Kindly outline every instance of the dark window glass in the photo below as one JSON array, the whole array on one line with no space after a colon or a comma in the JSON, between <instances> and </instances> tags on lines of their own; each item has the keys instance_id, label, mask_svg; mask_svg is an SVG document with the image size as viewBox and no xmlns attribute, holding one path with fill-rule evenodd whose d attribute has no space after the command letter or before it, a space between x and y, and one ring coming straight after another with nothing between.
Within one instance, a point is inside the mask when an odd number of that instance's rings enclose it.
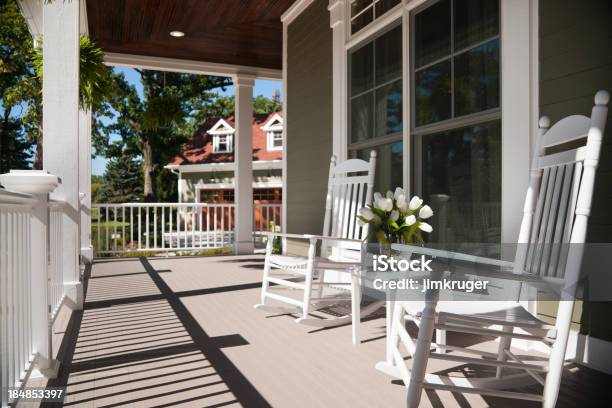
<instances>
[{"instance_id":1,"label":"dark window glass","mask_svg":"<svg viewBox=\"0 0 612 408\"><path fill-rule=\"evenodd\" d=\"M375 14L376 18L378 18L393 8L398 4L400 3L400 0L378 0L378 1L375 5Z\"/></svg>"},{"instance_id":2,"label":"dark window glass","mask_svg":"<svg viewBox=\"0 0 612 408\"><path fill-rule=\"evenodd\" d=\"M402 111L402 47L401 26L397 26L359 49L350 54L350 139L352 143L365 141L373 138L392 134L401 133L403 124Z\"/></svg>"},{"instance_id":3,"label":"dark window glass","mask_svg":"<svg viewBox=\"0 0 612 408\"><path fill-rule=\"evenodd\" d=\"M350 62L351 76L350 80L351 84L351 94L354 95L358 94L373 87L373 42L366 45L355 51L350 54Z\"/></svg>"},{"instance_id":4,"label":"dark window glass","mask_svg":"<svg viewBox=\"0 0 612 408\"><path fill-rule=\"evenodd\" d=\"M371 138L373 130L373 97L372 92L367 92L367 93L351 100L351 110L350 114L351 120L351 142L360 142Z\"/></svg>"},{"instance_id":5,"label":"dark window glass","mask_svg":"<svg viewBox=\"0 0 612 408\"><path fill-rule=\"evenodd\" d=\"M451 118L451 61L447 60L416 72L414 89L415 97L416 126L419 126Z\"/></svg>"},{"instance_id":6,"label":"dark window glass","mask_svg":"<svg viewBox=\"0 0 612 408\"><path fill-rule=\"evenodd\" d=\"M351 25L351 33L353 34L357 32L369 24L375 19L373 13L374 9L371 7L366 10L361 14L353 19L352 18Z\"/></svg>"},{"instance_id":7,"label":"dark window glass","mask_svg":"<svg viewBox=\"0 0 612 408\"><path fill-rule=\"evenodd\" d=\"M376 165L374 191L380 192L395 188L403 185L403 144L401 141L377 146L374 148L358 150L356 153L357 158L369 161L371 151L376 149L377 155L377 160Z\"/></svg>"},{"instance_id":8,"label":"dark window glass","mask_svg":"<svg viewBox=\"0 0 612 408\"><path fill-rule=\"evenodd\" d=\"M498 107L500 96L499 55L499 40L493 40L454 57L455 59L455 76L454 80L455 96L455 116L460 116Z\"/></svg>"},{"instance_id":9,"label":"dark window glass","mask_svg":"<svg viewBox=\"0 0 612 408\"><path fill-rule=\"evenodd\" d=\"M398 80L390 84L376 89L376 96L375 131L375 136L379 137L401 132L403 123L402 118L402 81Z\"/></svg>"},{"instance_id":10,"label":"dark window glass","mask_svg":"<svg viewBox=\"0 0 612 408\"><path fill-rule=\"evenodd\" d=\"M425 200L433 209L436 215L432 220L434 229L430 242L449 242L453 243L470 242L484 243L489 242L501 242L501 214L500 210L501 188L501 138L500 121L493 121L474 126L455 129L447 132L426 135L422 137L422 193Z\"/></svg>"},{"instance_id":11,"label":"dark window glass","mask_svg":"<svg viewBox=\"0 0 612 408\"><path fill-rule=\"evenodd\" d=\"M451 13L450 0L443 0L418 13L415 17L414 24L415 69L424 65L449 55L451 51Z\"/></svg>"},{"instance_id":12,"label":"dark window glass","mask_svg":"<svg viewBox=\"0 0 612 408\"><path fill-rule=\"evenodd\" d=\"M400 0L356 0L351 2L350 10L351 20L351 33L353 34L357 32L368 25L372 22L380 17L400 3Z\"/></svg>"},{"instance_id":13,"label":"dark window glass","mask_svg":"<svg viewBox=\"0 0 612 408\"><path fill-rule=\"evenodd\" d=\"M351 3L351 16L354 16L360 12L364 9L372 4L372 0L356 0Z\"/></svg>"},{"instance_id":14,"label":"dark window glass","mask_svg":"<svg viewBox=\"0 0 612 408\"><path fill-rule=\"evenodd\" d=\"M402 31L401 26L398 26L375 40L375 44L376 64L375 68L376 76L376 85L379 85L402 76L402 61L401 57L402 53Z\"/></svg>"},{"instance_id":15,"label":"dark window glass","mask_svg":"<svg viewBox=\"0 0 612 408\"><path fill-rule=\"evenodd\" d=\"M499 34L499 2L487 0L454 0L454 46L457 51L470 46Z\"/></svg>"}]
</instances>

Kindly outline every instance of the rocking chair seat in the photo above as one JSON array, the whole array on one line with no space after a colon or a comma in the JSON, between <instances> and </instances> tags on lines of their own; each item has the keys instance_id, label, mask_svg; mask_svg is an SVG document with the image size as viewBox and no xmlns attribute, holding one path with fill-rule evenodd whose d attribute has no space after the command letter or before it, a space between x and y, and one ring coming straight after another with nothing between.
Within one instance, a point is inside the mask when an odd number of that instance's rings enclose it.
<instances>
[{"instance_id":1,"label":"rocking chair seat","mask_svg":"<svg viewBox=\"0 0 612 408\"><path fill-rule=\"evenodd\" d=\"M551 325L534 316L521 306L515 303L504 306L497 302L489 301L481 302L476 308L473 301L439 301L437 311L438 320L450 323L457 321L465 322L467 320L488 325L502 325L526 328L553 329L555 325ZM424 308L424 302L414 301L416 302L407 302L407 311L410 316L419 319Z\"/></svg>"},{"instance_id":2,"label":"rocking chair seat","mask_svg":"<svg viewBox=\"0 0 612 408\"><path fill-rule=\"evenodd\" d=\"M306 269L308 262L308 258L306 257L281 255L271 255L269 261L271 266L276 268L288 270L295 270ZM351 267L360 265L360 261L348 261L342 258L334 256L330 256L329 258L315 257L314 262L314 270L344 270L348 271Z\"/></svg>"}]
</instances>

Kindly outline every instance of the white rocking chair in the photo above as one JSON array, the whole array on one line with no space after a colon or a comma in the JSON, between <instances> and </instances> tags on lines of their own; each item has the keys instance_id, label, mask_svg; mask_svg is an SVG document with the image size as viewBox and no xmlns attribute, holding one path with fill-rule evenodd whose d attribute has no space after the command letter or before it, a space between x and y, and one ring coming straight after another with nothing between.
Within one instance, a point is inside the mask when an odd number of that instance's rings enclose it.
<instances>
[{"instance_id":1,"label":"white rocking chair","mask_svg":"<svg viewBox=\"0 0 612 408\"><path fill-rule=\"evenodd\" d=\"M511 308L493 310L493 302L438 302L438 294L431 291L424 302L395 302L389 344L392 356L391 360L377 365L378 369L403 380L408 389L407 407L418 407L423 388L478 394L537 401L550 408L555 406L559 390L570 329L576 286L579 276L593 192L595 178L606 119L609 94L605 91L598 91L591 117L576 115L564 118L547 131L550 119L543 117L540 121L541 134L538 139L533 161L529 188L527 192L515 261L511 262L475 257L460 254L399 245L393 248L408 252L469 260L491 266L491 277L522 282L546 282L562 290L555 324L551 325L541 321L515 302ZM496 375L488 378L453 377L426 373L428 359L496 367ZM498 353L490 353L447 345L445 339L445 331L450 331L500 337ZM551 349L543 364L527 363L510 351L512 339L543 342ZM539 383L544 387L542 395L506 391L526 384L526 380ZM546 149L553 147L562 148L567 143L586 137L586 146L547 155ZM419 328L418 337L415 342L405 329L405 320L413 320ZM431 352L433 330L438 329L436 344L437 350L462 352L478 356L470 357L455 353ZM408 369L400 349L401 345L412 357L412 368ZM509 267L509 272L501 272L493 267ZM513 374L504 375L503 369L515 369Z\"/></svg>"},{"instance_id":2,"label":"white rocking chair","mask_svg":"<svg viewBox=\"0 0 612 408\"><path fill-rule=\"evenodd\" d=\"M254 307L273 313L290 314L301 314L297 322L317 327L331 327L351 322L352 313L360 313L360 317L370 314L378 308L381 304L371 304L359 312L359 298L353 305L351 314L327 318L311 317L308 313L339 302L340 298L333 296L324 296L323 289L331 287L337 292L351 291L351 281L355 275L350 272L361 263L361 246L368 233L368 225L360 226L357 222L358 209L372 203L376 153L372 150L369 162L358 159L352 159L336 164L336 157L332 156L330 165L323 231L322 235L306 235L270 232L261 233L268 236L261 294L261 302ZM307 257L272 254L274 236L309 241ZM278 294L278 290L270 291L270 284L274 284L283 289L302 290L303 294L300 299ZM290 305L290 307L269 305L269 299ZM319 256L317 256L317 243L322 242ZM316 297L312 297L313 287L316 287ZM353 332L354 342L357 335Z\"/></svg>"}]
</instances>

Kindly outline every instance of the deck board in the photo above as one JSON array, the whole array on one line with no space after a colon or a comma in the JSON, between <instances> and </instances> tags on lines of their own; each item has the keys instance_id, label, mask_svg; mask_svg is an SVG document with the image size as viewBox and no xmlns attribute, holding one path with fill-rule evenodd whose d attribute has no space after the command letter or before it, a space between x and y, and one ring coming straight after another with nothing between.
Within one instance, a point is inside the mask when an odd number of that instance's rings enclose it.
<instances>
[{"instance_id":1,"label":"deck board","mask_svg":"<svg viewBox=\"0 0 612 408\"><path fill-rule=\"evenodd\" d=\"M48 385L67 385L67 397L64 405L69 407L246 406L400 407L405 405L405 387L374 369L374 365L384 357L385 320L382 313L362 324L363 345L352 346L350 325L323 330L296 324L291 315L271 316L252 307L258 302L263 257L255 256L142 259L96 262L88 276L85 309L73 315L59 355L65 362L58 378ZM610 398L608 387L610 377L577 365L565 376L558 406L589 406L600 398ZM427 391L422 398L422 407L464 407L469 406L534 407L538 404L479 396ZM492 349L496 344L485 338L449 334L449 343L481 346ZM448 368L441 365L434 370Z\"/></svg>"}]
</instances>

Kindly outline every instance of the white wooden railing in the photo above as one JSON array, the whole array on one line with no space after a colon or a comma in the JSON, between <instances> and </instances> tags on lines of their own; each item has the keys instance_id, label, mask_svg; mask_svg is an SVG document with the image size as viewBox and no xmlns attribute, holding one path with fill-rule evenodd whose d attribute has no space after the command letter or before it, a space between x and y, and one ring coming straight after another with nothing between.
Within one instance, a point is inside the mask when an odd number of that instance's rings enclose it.
<instances>
[{"instance_id":1,"label":"white wooden railing","mask_svg":"<svg viewBox=\"0 0 612 408\"><path fill-rule=\"evenodd\" d=\"M66 297L67 280L64 276L63 249L63 218L67 216L66 209L66 203L62 201L52 200L49 206L49 238L48 257L49 261L47 270L48 278L47 295L49 304L50 318L52 324L55 320L60 308Z\"/></svg>"},{"instance_id":2,"label":"white wooden railing","mask_svg":"<svg viewBox=\"0 0 612 408\"><path fill-rule=\"evenodd\" d=\"M234 246L235 204L181 203L107 203L92 205L92 240L95 256L106 256L116 254L163 252L188 252L212 249L228 248ZM254 204L254 231L267 231L281 224L281 204Z\"/></svg>"},{"instance_id":3,"label":"white wooden railing","mask_svg":"<svg viewBox=\"0 0 612 408\"><path fill-rule=\"evenodd\" d=\"M20 387L23 381L29 376L33 356L31 300L32 300L31 285L32 277L29 265L30 255L30 210L34 201L29 195L16 193L0 189L0 344L0 375L2 383L2 395L0 399L2 408L9 403L6 391L8 387Z\"/></svg>"},{"instance_id":4,"label":"white wooden railing","mask_svg":"<svg viewBox=\"0 0 612 408\"><path fill-rule=\"evenodd\" d=\"M62 226L67 215L66 203L59 201L48 201L46 194L58 184L52 181L49 188L43 185L49 181L44 179L42 184L33 186L33 190L45 191L41 194L20 193L0 188L0 373L2 394L0 398L0 406L5 407L14 402L9 397L7 391L8 387L19 388L24 386L35 366L49 376L55 375L58 365L53 359L51 326L66 297L67 284L62 261L64 240Z\"/></svg>"}]
</instances>

